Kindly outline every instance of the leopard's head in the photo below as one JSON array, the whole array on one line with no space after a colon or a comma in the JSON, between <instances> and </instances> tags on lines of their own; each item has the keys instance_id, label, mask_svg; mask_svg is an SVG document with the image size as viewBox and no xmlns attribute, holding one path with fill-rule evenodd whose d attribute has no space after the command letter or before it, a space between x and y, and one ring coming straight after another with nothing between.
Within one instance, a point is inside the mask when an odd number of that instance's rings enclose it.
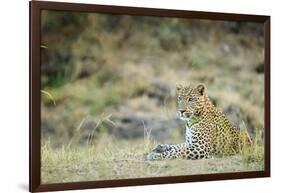
<instances>
[{"instance_id":1,"label":"leopard's head","mask_svg":"<svg viewBox=\"0 0 281 193\"><path fill-rule=\"evenodd\" d=\"M201 84L194 85L184 86L180 84L176 85L177 93L177 100L178 114L179 118L183 120L187 120L189 118L193 115L198 116L204 109L205 100L207 95L206 90L206 88L204 84L200 83Z\"/></svg>"}]
</instances>

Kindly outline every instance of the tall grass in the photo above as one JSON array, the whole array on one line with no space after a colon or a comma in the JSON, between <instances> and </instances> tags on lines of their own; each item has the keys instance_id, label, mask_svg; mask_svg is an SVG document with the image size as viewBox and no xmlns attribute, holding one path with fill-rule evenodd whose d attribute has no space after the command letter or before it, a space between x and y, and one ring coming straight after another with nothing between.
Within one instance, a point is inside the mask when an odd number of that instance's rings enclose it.
<instances>
[{"instance_id":1,"label":"tall grass","mask_svg":"<svg viewBox=\"0 0 281 193\"><path fill-rule=\"evenodd\" d=\"M264 153L264 144L261 140L261 138L260 133L258 129L255 130L255 135L254 135L249 144L249 137L245 123L243 128L241 128L242 132L240 133L241 143L240 150L240 154L242 158L243 164L247 165L251 163L258 163L262 165L263 167Z\"/></svg>"},{"instance_id":2,"label":"tall grass","mask_svg":"<svg viewBox=\"0 0 281 193\"><path fill-rule=\"evenodd\" d=\"M144 154L150 153L149 152L156 144L155 140L154 142L151 136L151 128L147 128L145 125L144 120L143 122L143 131L144 129L143 138L143 142L144 148L143 150Z\"/></svg>"}]
</instances>

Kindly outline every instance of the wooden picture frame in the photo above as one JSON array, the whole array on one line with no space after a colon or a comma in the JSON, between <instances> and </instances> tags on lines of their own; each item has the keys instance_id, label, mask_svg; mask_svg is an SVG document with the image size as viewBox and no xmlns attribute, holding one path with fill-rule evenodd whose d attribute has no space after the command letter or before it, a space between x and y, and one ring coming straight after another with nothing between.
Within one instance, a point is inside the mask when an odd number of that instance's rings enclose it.
<instances>
[{"instance_id":1,"label":"wooden picture frame","mask_svg":"<svg viewBox=\"0 0 281 193\"><path fill-rule=\"evenodd\" d=\"M30 2L30 81L30 96L29 100L30 106L30 110L29 114L30 120L30 152L29 156L30 162L30 180L30 192L52 191L82 189L94 188L115 187L158 184L204 181L250 178L270 177L270 16L221 13L175 10L131 7L111 6L84 4L32 1ZM176 17L176 18L197 19L219 20L232 21L243 21L260 23L264 25L264 131L264 171L237 172L229 173L206 174L181 176L173 176L146 178L92 181L74 182L47 184L41 184L41 132L40 128L41 122L41 110L40 105L41 101L40 90L40 81L41 77L40 64L41 60L40 55L41 10L49 10L70 11L95 13L114 14L121 14L141 16Z\"/></svg>"}]
</instances>

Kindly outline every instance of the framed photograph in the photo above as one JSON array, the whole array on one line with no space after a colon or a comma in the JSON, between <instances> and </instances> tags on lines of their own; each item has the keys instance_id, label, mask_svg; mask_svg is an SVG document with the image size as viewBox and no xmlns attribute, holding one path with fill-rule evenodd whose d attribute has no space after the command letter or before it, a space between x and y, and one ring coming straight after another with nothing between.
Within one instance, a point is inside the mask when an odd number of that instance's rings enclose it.
<instances>
[{"instance_id":1,"label":"framed photograph","mask_svg":"<svg viewBox=\"0 0 281 193\"><path fill-rule=\"evenodd\" d=\"M49 2L31 1L30 6L30 191L34 192L156 184L266 177L270 176L270 16L144 8Z\"/></svg>"}]
</instances>

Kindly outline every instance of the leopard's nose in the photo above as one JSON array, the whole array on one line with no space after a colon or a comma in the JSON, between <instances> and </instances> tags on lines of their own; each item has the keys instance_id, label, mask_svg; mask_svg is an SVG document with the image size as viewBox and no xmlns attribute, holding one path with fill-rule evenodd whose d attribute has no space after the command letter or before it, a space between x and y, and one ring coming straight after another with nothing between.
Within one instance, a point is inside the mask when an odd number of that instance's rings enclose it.
<instances>
[{"instance_id":1,"label":"leopard's nose","mask_svg":"<svg viewBox=\"0 0 281 193\"><path fill-rule=\"evenodd\" d=\"M180 114L183 115L183 113L186 111L184 110L179 110Z\"/></svg>"}]
</instances>

